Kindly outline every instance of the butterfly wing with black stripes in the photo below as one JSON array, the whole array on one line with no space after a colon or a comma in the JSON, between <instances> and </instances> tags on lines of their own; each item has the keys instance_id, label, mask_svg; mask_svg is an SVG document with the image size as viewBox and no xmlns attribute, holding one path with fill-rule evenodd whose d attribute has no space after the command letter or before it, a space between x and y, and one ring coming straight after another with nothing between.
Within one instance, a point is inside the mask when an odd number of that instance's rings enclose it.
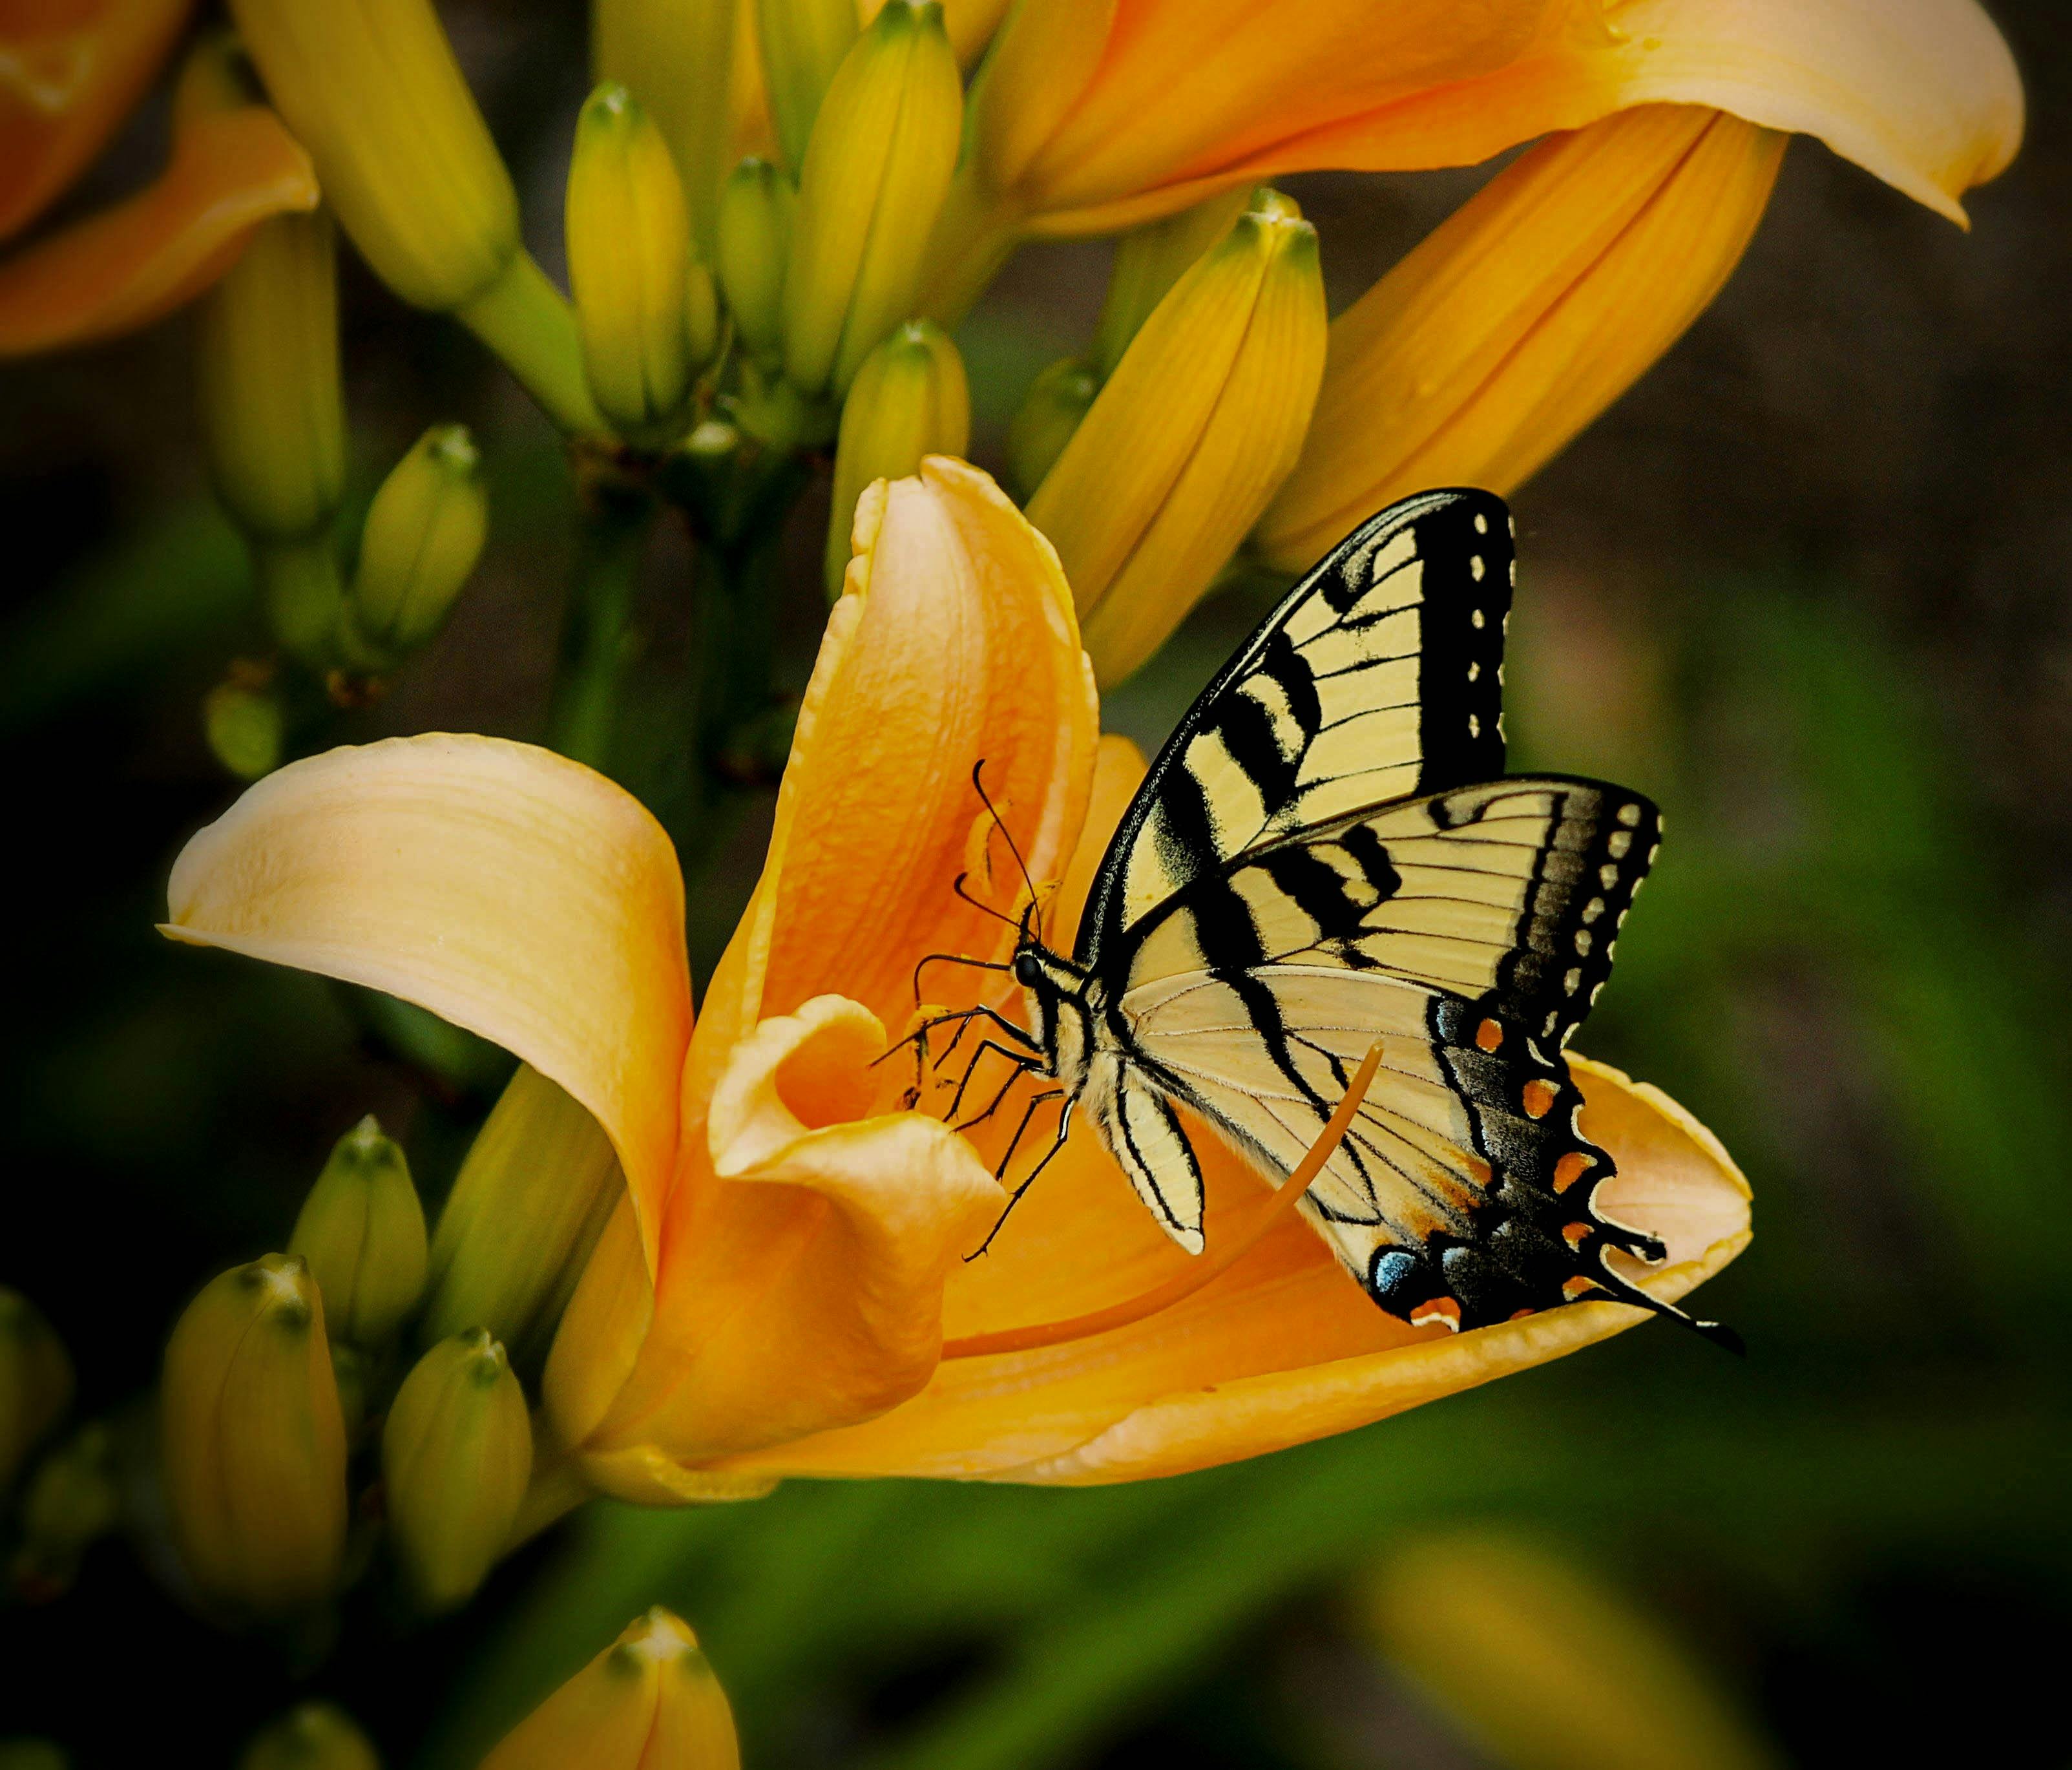
<instances>
[{"instance_id":1,"label":"butterfly wing with black stripes","mask_svg":"<svg viewBox=\"0 0 2072 1770\"><path fill-rule=\"evenodd\" d=\"M1207 1118L1278 1183L1317 1139L1365 1051L1382 1040L1383 1064L1345 1139L1303 1200L1303 1211L1379 1304L1405 1319L1471 1328L1593 1295L1657 1306L1631 1280L1660 1245L1605 1216L1597 1201L1614 1164L1578 1128L1581 1098L1560 1053L1609 974L1616 933L1657 846L1659 816L1642 796L1598 782L1556 777L1503 779L1500 663L1512 581L1511 525L1501 499L1476 491L1412 498L1364 524L1294 589L1198 701L1149 771L1106 854L1075 945L1092 1039L1079 1097L1133 1185L1182 1245L1202 1245L1201 1175L1176 1105Z\"/></svg>"}]
</instances>

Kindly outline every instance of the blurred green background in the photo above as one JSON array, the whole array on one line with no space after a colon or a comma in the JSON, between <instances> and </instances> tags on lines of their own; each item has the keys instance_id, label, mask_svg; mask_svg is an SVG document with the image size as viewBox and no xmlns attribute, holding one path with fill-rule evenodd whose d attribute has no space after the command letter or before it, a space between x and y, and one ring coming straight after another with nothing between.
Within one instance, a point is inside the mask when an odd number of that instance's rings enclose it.
<instances>
[{"instance_id":1,"label":"blurred green background","mask_svg":"<svg viewBox=\"0 0 2072 1770\"><path fill-rule=\"evenodd\" d=\"M1670 1091L1718 1132L1754 1183L1758 1239L1704 1298L1749 1340L1745 1364L1660 1327L1346 1438L1198 1476L1104 1492L795 1484L755 1504L660 1515L597 1505L511 1562L461 1618L400 1636L369 1599L312 1681L188 1621L118 1543L97 1548L64 1603L0 1609L0 1732L62 1737L83 1765L134 1762L175 1731L183 1758L227 1762L252 1722L306 1687L344 1702L399 1764L462 1763L645 1605L668 1602L701 1632L761 1770L1137 1765L1433 1770L1511 1764L1912 1762L2053 1734L2016 1761L2072 1763L2054 1718L2072 1614L2072 136L2064 110L2072 26L2058 0L2003 0L2034 109L2022 159L1973 200L1970 238L1802 141L1739 275L1671 357L1517 499L1523 560L1510 680L1515 761L1630 782L1664 805L1668 840L1585 1047ZM253 633L242 551L207 497L191 430L185 335L178 320L113 347L0 371L0 712L10 842L0 1276L40 1303L78 1358L88 1410L121 1410L152 1380L165 1327L204 1276L279 1244L331 1142L370 1109L402 1138L434 1204L504 1071L493 1052L424 1048L369 1002L314 980L164 945L153 932L171 855L233 795L200 739L199 698ZM441 728L536 736L552 667L572 503L550 431L457 328L406 311L347 267L347 384L363 485L431 421L462 418L483 438L495 504L490 556L439 646L329 739ZM526 195L548 264L582 64L581 8L472 0L443 10ZM1499 1627L1420 1599L1491 1554L1525 1578L1576 1581L1652 1644L1632 1663L1601 1630L1555 1627L1638 1756L1504 1718L1521 1662ZM1089 335L1107 262L1100 244L1028 250L963 330L985 465L1034 370ZM1298 179L1337 306L1363 290L1480 178ZM1274 594L1246 581L1214 599L1106 716L1154 743ZM726 830L693 833L721 858L690 905L694 959L709 968L754 877L768 805L750 798ZM684 547L665 540L648 570L654 681L684 666ZM684 799L681 749L658 714L626 772L665 815ZM824 484L791 535L793 628L811 632ZM1671 1665L1719 1732L1676 1710ZM1683 1749L1647 1747L1656 1709Z\"/></svg>"}]
</instances>

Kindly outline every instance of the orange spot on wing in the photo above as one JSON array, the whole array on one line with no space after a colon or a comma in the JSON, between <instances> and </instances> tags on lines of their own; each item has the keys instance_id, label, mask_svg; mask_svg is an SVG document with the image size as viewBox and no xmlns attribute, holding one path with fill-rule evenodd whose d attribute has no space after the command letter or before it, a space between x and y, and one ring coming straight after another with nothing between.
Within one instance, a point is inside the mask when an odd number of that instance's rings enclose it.
<instances>
[{"instance_id":1,"label":"orange spot on wing","mask_svg":"<svg viewBox=\"0 0 2072 1770\"><path fill-rule=\"evenodd\" d=\"M1536 1119L1544 1116L1552 1108L1558 1095L1558 1089L1553 1083L1544 1078L1535 1078L1526 1083L1523 1090L1523 1106L1527 1116Z\"/></svg>"},{"instance_id":2,"label":"orange spot on wing","mask_svg":"<svg viewBox=\"0 0 2072 1770\"><path fill-rule=\"evenodd\" d=\"M1582 1223L1572 1223L1564 1226L1561 1233L1564 1240L1572 1247L1581 1247L1593 1234L1593 1226Z\"/></svg>"},{"instance_id":3,"label":"orange spot on wing","mask_svg":"<svg viewBox=\"0 0 2072 1770\"><path fill-rule=\"evenodd\" d=\"M1602 1287L1593 1280L1584 1275L1577 1275L1566 1280L1562 1287L1564 1298L1571 1302L1599 1294Z\"/></svg>"},{"instance_id":4,"label":"orange spot on wing","mask_svg":"<svg viewBox=\"0 0 2072 1770\"><path fill-rule=\"evenodd\" d=\"M1475 1042L1478 1048L1486 1052L1494 1052L1502 1045L1505 1031L1501 1023L1492 1019L1486 1019L1479 1024L1475 1035Z\"/></svg>"},{"instance_id":5,"label":"orange spot on wing","mask_svg":"<svg viewBox=\"0 0 2072 1770\"><path fill-rule=\"evenodd\" d=\"M1581 1151L1571 1150L1560 1156L1555 1165L1552 1179L1553 1189L1557 1194L1564 1192L1583 1178L1595 1164L1593 1159Z\"/></svg>"},{"instance_id":6,"label":"orange spot on wing","mask_svg":"<svg viewBox=\"0 0 2072 1770\"><path fill-rule=\"evenodd\" d=\"M1445 1325L1449 1331L1458 1332L1461 1327L1461 1310L1459 1303L1452 1297L1440 1297L1420 1306L1409 1318L1413 1326L1424 1327L1437 1323Z\"/></svg>"}]
</instances>

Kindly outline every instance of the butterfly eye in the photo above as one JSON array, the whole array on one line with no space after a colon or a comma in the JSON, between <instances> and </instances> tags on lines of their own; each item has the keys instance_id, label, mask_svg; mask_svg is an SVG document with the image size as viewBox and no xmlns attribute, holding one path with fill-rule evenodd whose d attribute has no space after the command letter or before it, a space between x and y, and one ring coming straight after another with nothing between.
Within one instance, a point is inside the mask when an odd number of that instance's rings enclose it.
<instances>
[{"instance_id":1,"label":"butterfly eye","mask_svg":"<svg viewBox=\"0 0 2072 1770\"><path fill-rule=\"evenodd\" d=\"M1018 981L1026 988L1034 990L1041 981L1042 971L1038 961L1032 953L1025 950L1018 954L1013 962L1013 973Z\"/></svg>"}]
</instances>

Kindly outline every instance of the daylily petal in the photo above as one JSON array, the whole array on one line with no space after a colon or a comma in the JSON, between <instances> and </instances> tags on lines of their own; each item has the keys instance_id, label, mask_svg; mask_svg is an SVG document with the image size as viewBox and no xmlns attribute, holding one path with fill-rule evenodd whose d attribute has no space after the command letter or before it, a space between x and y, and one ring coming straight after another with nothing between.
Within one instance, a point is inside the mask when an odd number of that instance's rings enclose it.
<instances>
[{"instance_id":1,"label":"daylily petal","mask_svg":"<svg viewBox=\"0 0 2072 1770\"><path fill-rule=\"evenodd\" d=\"M1134 742L1118 734L1104 734L1099 740L1091 789L1078 842L1043 920L1054 946L1068 941L1078 925L1115 830L1147 771L1146 758Z\"/></svg>"},{"instance_id":2,"label":"daylily petal","mask_svg":"<svg viewBox=\"0 0 2072 1770\"><path fill-rule=\"evenodd\" d=\"M839 997L821 997L763 1023L736 1048L711 1101L710 1138L715 1179L690 1192L684 1220L673 1212L656 1290L660 1302L632 1375L581 1447L591 1478L629 1497L655 1497L648 1457L623 1463L619 1452L654 1451L693 1464L872 1418L919 1391L940 1352L943 1282L998 1212L1001 1190L965 1141L937 1121L909 1111L870 1116L886 1078L871 1064L886 1050L885 1029L865 1008Z\"/></svg>"},{"instance_id":3,"label":"daylily petal","mask_svg":"<svg viewBox=\"0 0 2072 1770\"><path fill-rule=\"evenodd\" d=\"M337 750L287 766L249 789L226 814L188 842L171 875L168 935L358 983L408 999L513 1052L580 1101L601 1122L619 1153L651 1244L676 1148L679 1081L691 1023L680 877L668 838L633 797L590 770L533 747L486 738L436 735Z\"/></svg>"},{"instance_id":4,"label":"daylily petal","mask_svg":"<svg viewBox=\"0 0 2072 1770\"><path fill-rule=\"evenodd\" d=\"M1304 1224L1288 1218L1210 1286L1161 1315L1091 1340L1020 1352L946 1360L921 1396L873 1422L722 1464L742 1473L919 1475L1077 1484L1137 1479L1202 1467L1334 1434L1564 1354L1646 1319L1630 1306L1582 1303L1464 1334L1410 1328L1373 1307ZM1642 1280L1654 1295L1673 1300L1729 1262L1748 1241L1748 1187L1716 1140L1666 1097L1605 1067L1571 1058L1586 1096L1583 1130L1611 1150L1622 1171L1605 1194L1610 1208L1664 1237L1670 1259ZM1211 1149L1209 1212L1216 1234L1240 1234L1268 1199L1227 1152ZM1076 1278L1045 1318L1073 1315L1091 1301ZM1096 1237L1106 1266L1119 1220L1101 1219L1078 1234ZM1029 1230L1017 1217L996 1250ZM1081 1211L1094 1204L1092 1192L1067 1202ZM1111 1167L1111 1189L1127 1191Z\"/></svg>"},{"instance_id":5,"label":"daylily petal","mask_svg":"<svg viewBox=\"0 0 2072 1770\"><path fill-rule=\"evenodd\" d=\"M157 182L112 208L41 241L0 264L0 357L90 342L142 327L190 299L229 268L257 224L273 214L314 208L320 195L306 155L270 110L249 106L194 118L178 129L171 164Z\"/></svg>"},{"instance_id":6,"label":"daylily petal","mask_svg":"<svg viewBox=\"0 0 2072 1770\"><path fill-rule=\"evenodd\" d=\"M1014 167L1018 205L1049 232L1105 231L1181 208L1215 189L1305 169L1407 170L1475 163L1552 130L1575 129L1634 105L1666 102L1712 105L1770 129L1809 133L1929 207L1961 220L1960 196L2007 165L2023 131L2023 95L2006 45L1975 0L1523 0L1469 8L1434 1L1378 10L1360 0L1318 0L1298 10L1218 0L1211 18L1193 0L1119 0L1097 71L1067 108L1054 92L976 93L976 139L1015 139L1014 110L1059 118Z\"/></svg>"},{"instance_id":7,"label":"daylily petal","mask_svg":"<svg viewBox=\"0 0 2072 1770\"><path fill-rule=\"evenodd\" d=\"M1305 568L1365 516L1412 492L1435 485L1477 485L1508 494L1617 397L1667 349L1711 301L1738 261L1769 200L1786 138L1720 113L1689 106L1645 106L1548 141L1500 174L1332 324L1324 382L1301 459L1262 519L1254 543L1268 562L1290 571Z\"/></svg>"},{"instance_id":8,"label":"daylily petal","mask_svg":"<svg viewBox=\"0 0 2072 1770\"><path fill-rule=\"evenodd\" d=\"M836 990L898 1026L912 1009L915 964L930 952L997 958L1013 932L953 896L952 884L979 848L994 872L970 887L1011 914L1021 881L972 783L976 764L1031 873L1040 882L1061 872L1083 818L1097 729L1097 710L1067 589L1051 548L984 473L960 461L934 456L915 477L870 488L857 504L854 557L801 708L762 883L709 995L700 1052L720 1052L756 1021ZM692 1087L709 1086L709 1071L701 1054Z\"/></svg>"},{"instance_id":9,"label":"daylily petal","mask_svg":"<svg viewBox=\"0 0 2072 1770\"><path fill-rule=\"evenodd\" d=\"M0 6L0 240L18 232L69 185L105 144L137 102L174 43L191 8L191 0L5 0Z\"/></svg>"}]
</instances>

